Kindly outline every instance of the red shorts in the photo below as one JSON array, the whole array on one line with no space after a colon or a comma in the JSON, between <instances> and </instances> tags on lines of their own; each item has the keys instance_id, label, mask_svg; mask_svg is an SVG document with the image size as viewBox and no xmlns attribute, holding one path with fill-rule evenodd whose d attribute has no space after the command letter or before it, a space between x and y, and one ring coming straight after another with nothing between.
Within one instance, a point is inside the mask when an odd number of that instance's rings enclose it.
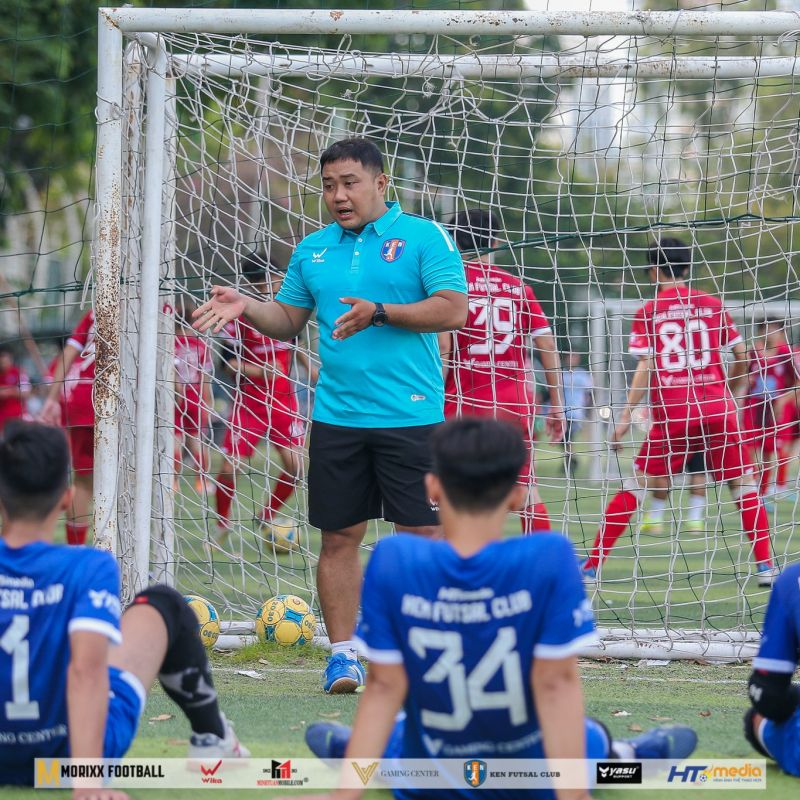
<instances>
[{"instance_id":1,"label":"red shorts","mask_svg":"<svg viewBox=\"0 0 800 800\"><path fill-rule=\"evenodd\" d=\"M790 402L786 406L783 411L780 423L779 440L782 442L790 443L796 440L800 439L800 409L794 402Z\"/></svg>"},{"instance_id":2,"label":"red shorts","mask_svg":"<svg viewBox=\"0 0 800 800\"><path fill-rule=\"evenodd\" d=\"M750 472L752 468L747 454L734 403L729 400L722 399L704 403L702 416L655 422L651 428L634 462L636 469L652 477L666 477L683 472L690 457L699 452L704 454L707 469L717 481L726 481L738 478Z\"/></svg>"},{"instance_id":3,"label":"red shorts","mask_svg":"<svg viewBox=\"0 0 800 800\"><path fill-rule=\"evenodd\" d=\"M290 396L288 401L265 403L249 403L235 402L221 449L226 455L236 458L247 458L251 456L261 440L265 438L273 445L286 448L301 446L305 432L305 423L297 412L297 406L294 397Z\"/></svg>"},{"instance_id":4,"label":"red shorts","mask_svg":"<svg viewBox=\"0 0 800 800\"><path fill-rule=\"evenodd\" d=\"M93 472L94 460L94 432L93 427L83 426L76 426L67 428L68 437L73 469L76 473L83 474L88 474Z\"/></svg>"},{"instance_id":5,"label":"red shorts","mask_svg":"<svg viewBox=\"0 0 800 800\"><path fill-rule=\"evenodd\" d=\"M450 402L445 403L445 417L450 418L458 416L465 417L490 417L508 422L519 428L523 435L528 457L520 472L519 483L525 485L535 485L534 460L533 444L535 439L533 427L535 415L535 407L520 405L470 405L467 399L461 398L460 403Z\"/></svg>"},{"instance_id":6,"label":"red shorts","mask_svg":"<svg viewBox=\"0 0 800 800\"><path fill-rule=\"evenodd\" d=\"M201 433L205 433L209 426L209 410L203 403L190 400L176 402L175 409L175 429L178 436L185 435L194 438L199 438Z\"/></svg>"},{"instance_id":7,"label":"red shorts","mask_svg":"<svg viewBox=\"0 0 800 800\"><path fill-rule=\"evenodd\" d=\"M775 419L772 406L761 403L746 405L743 412L744 439L748 446L765 454L775 453L780 435L780 427Z\"/></svg>"}]
</instances>

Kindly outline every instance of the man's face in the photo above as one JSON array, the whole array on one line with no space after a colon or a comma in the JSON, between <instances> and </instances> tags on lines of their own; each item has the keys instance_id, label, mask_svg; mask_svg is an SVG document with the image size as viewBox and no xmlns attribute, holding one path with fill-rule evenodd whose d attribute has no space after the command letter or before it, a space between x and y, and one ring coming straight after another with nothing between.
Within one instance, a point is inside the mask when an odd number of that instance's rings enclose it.
<instances>
[{"instance_id":1,"label":"man's face","mask_svg":"<svg viewBox=\"0 0 800 800\"><path fill-rule=\"evenodd\" d=\"M332 218L342 227L349 230L358 230L382 216L386 209L384 195L387 179L386 175L376 172L360 163L352 160L340 160L326 164L322 171L323 200Z\"/></svg>"},{"instance_id":2,"label":"man's face","mask_svg":"<svg viewBox=\"0 0 800 800\"><path fill-rule=\"evenodd\" d=\"M9 369L13 366L13 360L11 354L7 352L2 352L0 355L0 370L5 371Z\"/></svg>"}]
</instances>

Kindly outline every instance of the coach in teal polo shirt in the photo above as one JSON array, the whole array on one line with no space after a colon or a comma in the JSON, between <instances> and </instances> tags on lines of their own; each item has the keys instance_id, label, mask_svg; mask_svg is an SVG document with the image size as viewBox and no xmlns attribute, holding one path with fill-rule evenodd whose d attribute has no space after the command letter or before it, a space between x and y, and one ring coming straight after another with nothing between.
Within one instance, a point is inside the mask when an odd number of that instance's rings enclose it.
<instances>
[{"instance_id":1,"label":"coach in teal polo shirt","mask_svg":"<svg viewBox=\"0 0 800 800\"><path fill-rule=\"evenodd\" d=\"M337 320L343 314L343 305L359 297L389 305L418 303L443 290L466 292L463 266L449 235L435 222L403 212L397 203L385 203L384 214L357 232L334 223L302 240L295 251L277 301L303 308L316 309L320 328L319 351L322 367L317 387L313 416L315 422L358 428L408 427L442 422L444 395L436 333L422 333L393 325L391 311L387 313L387 324L367 327L357 335L344 339L333 338Z\"/></svg>"},{"instance_id":2,"label":"coach in teal polo shirt","mask_svg":"<svg viewBox=\"0 0 800 800\"><path fill-rule=\"evenodd\" d=\"M425 494L424 477L431 467L427 441L433 427L443 421L444 389L436 332L459 329L467 319L467 289L462 261L450 235L436 222L403 212L398 204L384 202L387 181L380 152L369 140L354 138L332 144L320 157L324 201L334 223L300 241L293 255L282 287L275 301L265 303L243 295L230 287L213 287L211 300L195 311L197 329L218 329L243 314L263 335L287 341L297 336L315 309L320 330L319 354L321 361L309 446L308 502L310 523L323 531L317 577L320 603L332 649L322 684L329 693L353 692L365 679L352 639L362 583L359 547L370 519L383 517L403 530L428 535L438 532L438 519Z\"/></svg>"}]
</instances>

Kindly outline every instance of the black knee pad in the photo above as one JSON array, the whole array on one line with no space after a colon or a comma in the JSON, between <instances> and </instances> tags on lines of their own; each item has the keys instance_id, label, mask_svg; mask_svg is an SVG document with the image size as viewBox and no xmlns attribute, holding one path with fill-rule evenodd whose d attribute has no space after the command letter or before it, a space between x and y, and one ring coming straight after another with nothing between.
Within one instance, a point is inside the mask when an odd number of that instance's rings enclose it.
<instances>
[{"instance_id":1,"label":"black knee pad","mask_svg":"<svg viewBox=\"0 0 800 800\"><path fill-rule=\"evenodd\" d=\"M146 589L135 596L133 604L146 604L158 611L165 623L168 639L166 655L162 667L162 672L170 672L181 667L187 663L204 664L207 660L206 654L198 635L198 625L197 618L182 595L171 587L161 584L157 584Z\"/></svg>"},{"instance_id":2,"label":"black knee pad","mask_svg":"<svg viewBox=\"0 0 800 800\"><path fill-rule=\"evenodd\" d=\"M755 711L753 708L749 708L744 715L743 719L744 731L744 736L748 743L759 753L764 757L771 758L770 754L766 751L758 739L755 729L754 719Z\"/></svg>"}]
</instances>

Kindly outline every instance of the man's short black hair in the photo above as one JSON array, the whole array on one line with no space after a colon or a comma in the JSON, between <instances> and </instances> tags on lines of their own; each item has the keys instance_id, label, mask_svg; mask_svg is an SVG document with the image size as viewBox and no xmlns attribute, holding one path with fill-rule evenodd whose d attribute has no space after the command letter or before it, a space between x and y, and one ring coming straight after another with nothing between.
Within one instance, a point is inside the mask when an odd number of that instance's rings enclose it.
<instances>
[{"instance_id":1,"label":"man's short black hair","mask_svg":"<svg viewBox=\"0 0 800 800\"><path fill-rule=\"evenodd\" d=\"M384 173L383 158L381 152L373 142L363 137L351 137L334 143L324 150L320 157L320 168L323 169L326 165L337 161L350 160L361 164L366 168L371 169L378 173Z\"/></svg>"},{"instance_id":2,"label":"man's short black hair","mask_svg":"<svg viewBox=\"0 0 800 800\"><path fill-rule=\"evenodd\" d=\"M457 213L451 220L450 224L456 244L460 251L484 251L490 249L493 241L496 237L493 214L489 211L481 209L471 209Z\"/></svg>"},{"instance_id":3,"label":"man's short black hair","mask_svg":"<svg viewBox=\"0 0 800 800\"><path fill-rule=\"evenodd\" d=\"M245 257L240 266L241 273L247 280L250 284L256 284L268 282L277 274L284 274L286 270L284 267L278 264L270 257L256 250Z\"/></svg>"},{"instance_id":4,"label":"man's short black hair","mask_svg":"<svg viewBox=\"0 0 800 800\"><path fill-rule=\"evenodd\" d=\"M648 265L657 267L665 275L676 278L683 278L690 268L692 259L692 248L682 240L676 237L661 237L658 241L652 242L648 249Z\"/></svg>"},{"instance_id":5,"label":"man's short black hair","mask_svg":"<svg viewBox=\"0 0 800 800\"><path fill-rule=\"evenodd\" d=\"M10 344L0 344L0 355L5 355L14 356L14 351Z\"/></svg>"},{"instance_id":6,"label":"man's short black hair","mask_svg":"<svg viewBox=\"0 0 800 800\"><path fill-rule=\"evenodd\" d=\"M431 435L431 449L433 461L433 473L439 478L449 501L455 509L465 511L491 511L501 504L516 483L527 455L522 436L518 429L508 423L489 418L465 418L446 422Z\"/></svg>"},{"instance_id":7,"label":"man's short black hair","mask_svg":"<svg viewBox=\"0 0 800 800\"><path fill-rule=\"evenodd\" d=\"M66 435L62 429L37 423L12 420L6 424L0 443L0 503L8 519L44 519L51 513L69 485L70 475L70 458Z\"/></svg>"}]
</instances>

